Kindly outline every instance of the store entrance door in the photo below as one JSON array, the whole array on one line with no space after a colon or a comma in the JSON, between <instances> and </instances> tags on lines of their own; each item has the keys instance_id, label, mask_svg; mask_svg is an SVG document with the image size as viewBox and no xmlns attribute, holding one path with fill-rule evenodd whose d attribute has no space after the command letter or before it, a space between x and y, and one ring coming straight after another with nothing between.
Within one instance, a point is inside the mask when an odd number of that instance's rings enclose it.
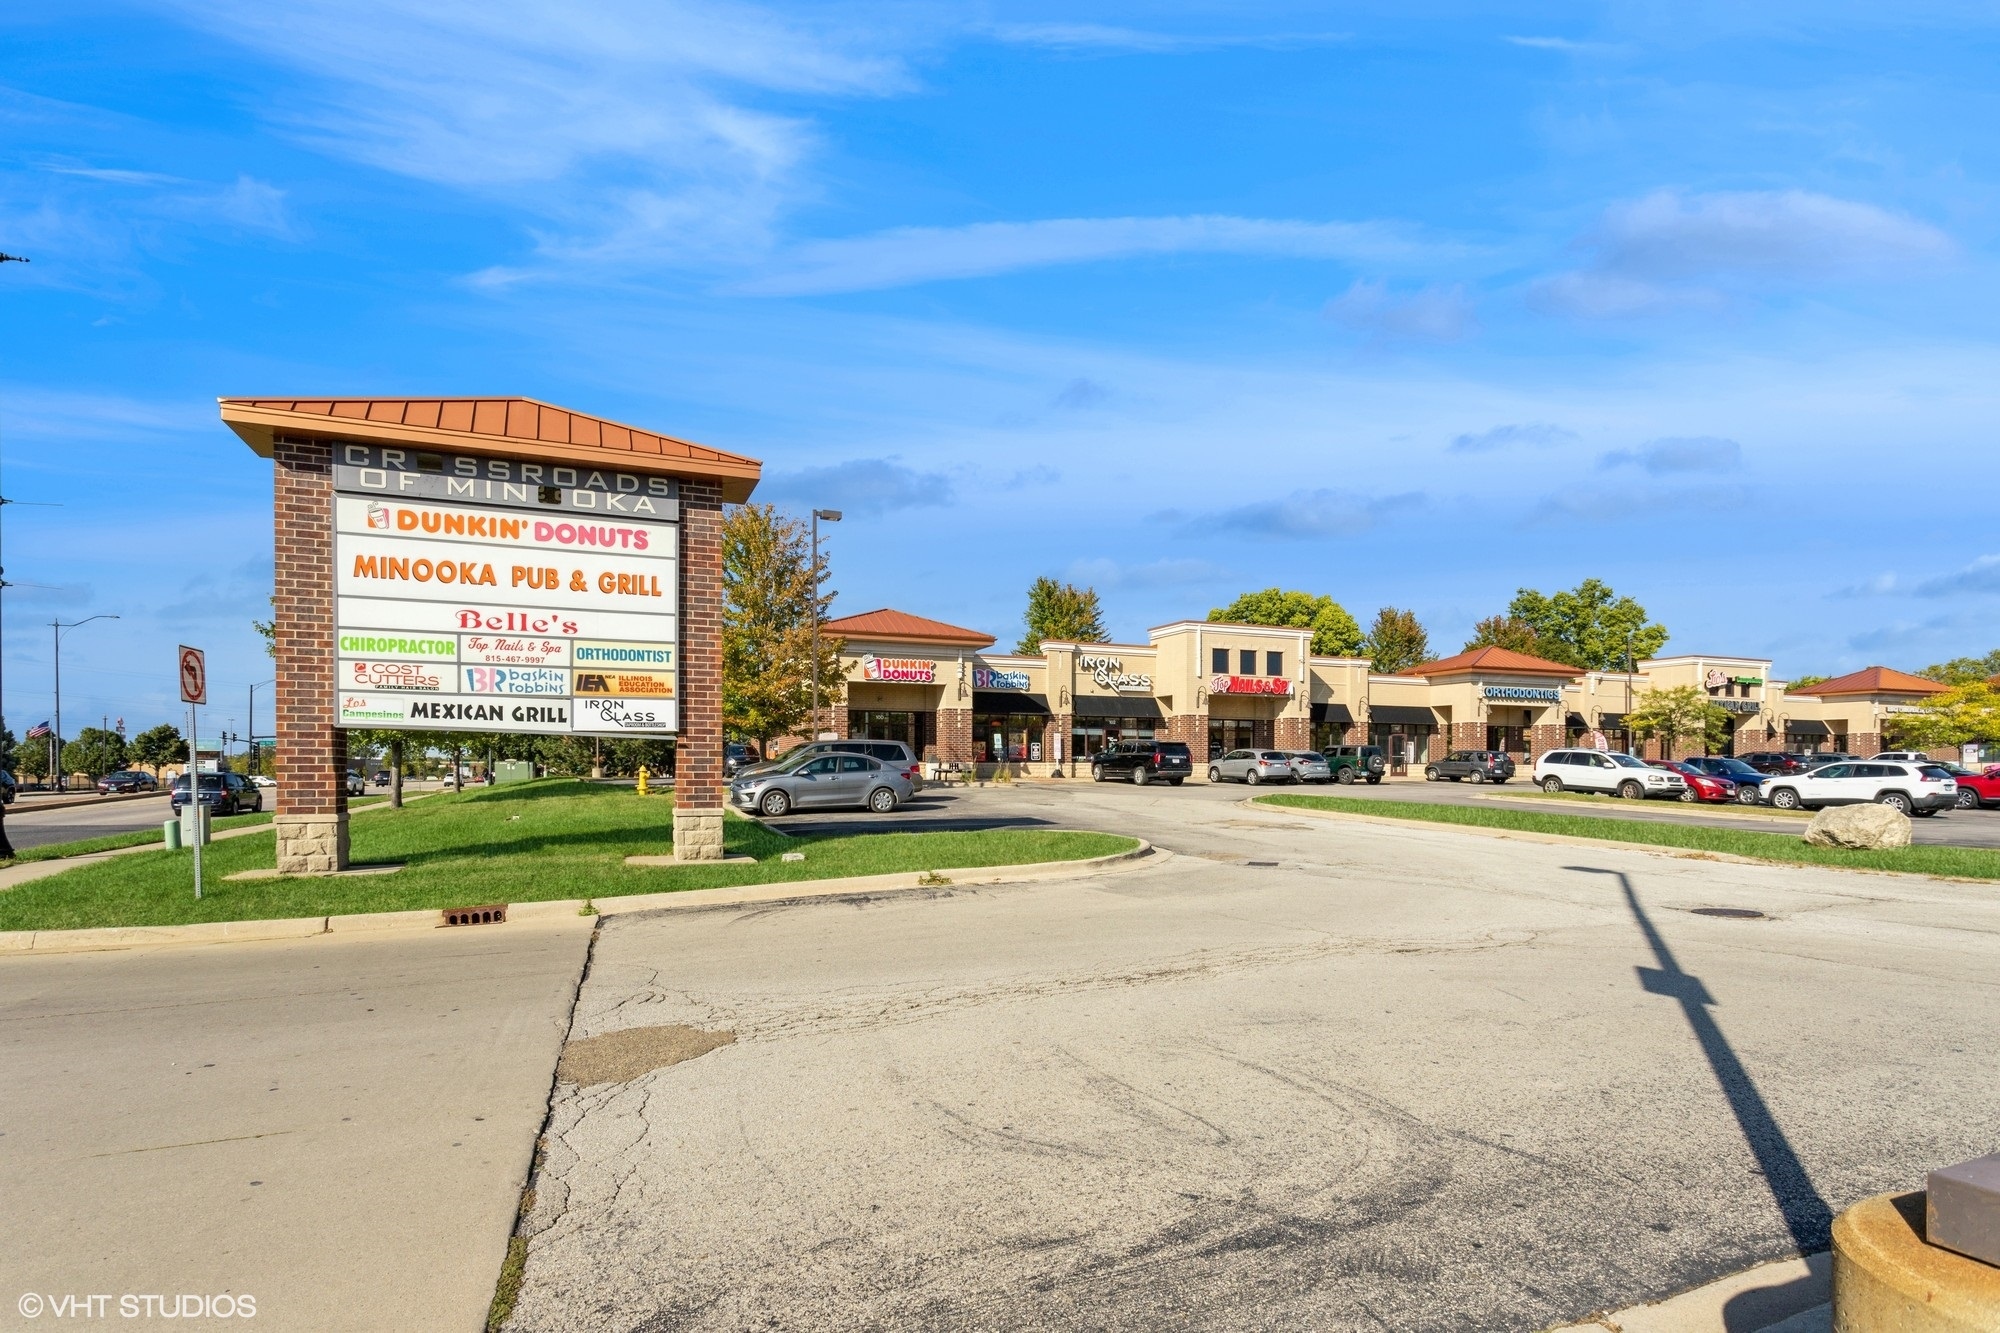
<instances>
[{"instance_id":1,"label":"store entrance door","mask_svg":"<svg viewBox=\"0 0 2000 1333\"><path fill-rule=\"evenodd\" d=\"M1487 750L1503 752L1518 758L1527 756L1527 728L1518 726L1487 726Z\"/></svg>"}]
</instances>

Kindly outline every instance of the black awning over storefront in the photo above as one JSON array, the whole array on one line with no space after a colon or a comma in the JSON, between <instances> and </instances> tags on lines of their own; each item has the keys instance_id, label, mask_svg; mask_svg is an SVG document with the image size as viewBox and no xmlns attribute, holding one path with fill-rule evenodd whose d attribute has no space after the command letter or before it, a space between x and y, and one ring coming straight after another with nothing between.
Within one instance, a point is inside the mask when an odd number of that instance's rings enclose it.
<instances>
[{"instance_id":1,"label":"black awning over storefront","mask_svg":"<svg viewBox=\"0 0 2000 1333\"><path fill-rule=\"evenodd\" d=\"M1414 725L1435 726L1439 723L1435 712L1426 706L1375 705L1370 708L1370 724L1383 725Z\"/></svg>"},{"instance_id":2,"label":"black awning over storefront","mask_svg":"<svg viewBox=\"0 0 2000 1333\"><path fill-rule=\"evenodd\" d=\"M1817 720L1795 720L1785 722L1785 735L1792 736L1829 737L1833 734L1827 724Z\"/></svg>"},{"instance_id":3,"label":"black awning over storefront","mask_svg":"<svg viewBox=\"0 0 2000 1333\"><path fill-rule=\"evenodd\" d=\"M1582 715L1574 712L1566 713L1565 725L1570 728L1589 730L1589 724Z\"/></svg>"},{"instance_id":4,"label":"black awning over storefront","mask_svg":"<svg viewBox=\"0 0 2000 1333\"><path fill-rule=\"evenodd\" d=\"M1164 719L1164 714L1156 700L1148 697L1100 696L1079 696L1072 697L1071 712L1074 717L1096 717L1141 718L1159 720Z\"/></svg>"},{"instance_id":5,"label":"black awning over storefront","mask_svg":"<svg viewBox=\"0 0 2000 1333\"><path fill-rule=\"evenodd\" d=\"M972 711L979 714L1050 715L1051 710L1045 695L1011 691L986 691L974 690L972 697Z\"/></svg>"},{"instance_id":6,"label":"black awning over storefront","mask_svg":"<svg viewBox=\"0 0 2000 1333\"><path fill-rule=\"evenodd\" d=\"M1315 703L1310 705L1311 721L1315 723L1335 723L1343 726L1350 725L1354 720L1350 711L1345 704L1337 702L1330 703Z\"/></svg>"},{"instance_id":7,"label":"black awning over storefront","mask_svg":"<svg viewBox=\"0 0 2000 1333\"><path fill-rule=\"evenodd\" d=\"M1606 729L1622 729L1625 724L1625 714L1605 713L1600 715L1599 727Z\"/></svg>"}]
</instances>

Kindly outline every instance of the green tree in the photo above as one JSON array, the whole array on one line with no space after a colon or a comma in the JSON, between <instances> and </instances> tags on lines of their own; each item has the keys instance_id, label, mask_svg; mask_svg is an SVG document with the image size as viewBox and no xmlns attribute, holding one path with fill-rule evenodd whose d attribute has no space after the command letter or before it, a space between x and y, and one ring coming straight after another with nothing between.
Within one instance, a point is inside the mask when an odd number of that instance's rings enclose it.
<instances>
[{"instance_id":1,"label":"green tree","mask_svg":"<svg viewBox=\"0 0 2000 1333\"><path fill-rule=\"evenodd\" d=\"M1413 611L1384 606L1378 613L1363 642L1363 651L1370 658L1373 671L1383 674L1394 674L1428 660L1431 655L1428 634Z\"/></svg>"},{"instance_id":2,"label":"green tree","mask_svg":"<svg viewBox=\"0 0 2000 1333\"><path fill-rule=\"evenodd\" d=\"M131 762L151 768L156 780L164 764L185 762L188 754L186 741L176 727L170 724L161 724L138 734L130 743L127 756Z\"/></svg>"},{"instance_id":3,"label":"green tree","mask_svg":"<svg viewBox=\"0 0 2000 1333\"><path fill-rule=\"evenodd\" d=\"M829 612L834 594L823 590L828 574L823 556L815 569L807 525L766 505L746 504L729 511L723 522L723 699L725 728L731 735L756 739L762 751L773 736L793 734L809 724L814 666L814 625ZM821 633L817 673L822 708L840 703L844 688L839 659L842 641Z\"/></svg>"},{"instance_id":4,"label":"green tree","mask_svg":"<svg viewBox=\"0 0 2000 1333\"><path fill-rule=\"evenodd\" d=\"M86 727L78 733L77 738L62 747L61 756L65 773L85 773L94 778L120 770L125 766L127 746L124 738L112 730Z\"/></svg>"},{"instance_id":5,"label":"green tree","mask_svg":"<svg viewBox=\"0 0 2000 1333\"><path fill-rule=\"evenodd\" d=\"M1520 588L1508 608L1508 616L1533 628L1540 656L1580 668L1601 671L1624 670L1629 659L1633 664L1656 655L1670 637L1664 625L1648 621L1646 610L1630 596L1620 597L1604 582L1590 577L1573 589L1546 595L1532 589Z\"/></svg>"},{"instance_id":6,"label":"green tree","mask_svg":"<svg viewBox=\"0 0 2000 1333\"><path fill-rule=\"evenodd\" d=\"M38 780L46 778L49 772L49 745L47 736L19 742L12 751L12 770L19 776L31 777Z\"/></svg>"},{"instance_id":7,"label":"green tree","mask_svg":"<svg viewBox=\"0 0 2000 1333\"><path fill-rule=\"evenodd\" d=\"M1464 651L1472 651L1483 647L1494 646L1533 656L1544 656L1534 627L1526 622L1507 615L1494 615L1476 622L1474 636L1465 643Z\"/></svg>"},{"instance_id":8,"label":"green tree","mask_svg":"<svg viewBox=\"0 0 2000 1333\"><path fill-rule=\"evenodd\" d=\"M1627 718L1627 725L1641 738L1661 737L1670 752L1681 751L1699 744L1706 750L1721 748L1727 737L1728 712L1712 701L1699 686L1689 685L1668 689L1651 690L1639 697Z\"/></svg>"},{"instance_id":9,"label":"green tree","mask_svg":"<svg viewBox=\"0 0 2000 1333\"><path fill-rule=\"evenodd\" d=\"M1109 635L1104 625L1099 597L1094 588L1080 588L1043 576L1034 580L1029 589L1024 619L1027 632L1017 643L1016 653L1033 656L1042 654L1044 641L1099 643L1108 641Z\"/></svg>"},{"instance_id":10,"label":"green tree","mask_svg":"<svg viewBox=\"0 0 2000 1333\"><path fill-rule=\"evenodd\" d=\"M1963 745L1967 742L2000 740L2000 692L1977 677L1923 701L1914 713L1896 715L1886 720L1885 729L1898 745L1918 749L1940 748Z\"/></svg>"},{"instance_id":11,"label":"green tree","mask_svg":"<svg viewBox=\"0 0 2000 1333\"><path fill-rule=\"evenodd\" d=\"M1787 690L1794 691L1819 684L1834 678L1828 675L1818 674L1810 674L1797 677L1787 683Z\"/></svg>"},{"instance_id":12,"label":"green tree","mask_svg":"<svg viewBox=\"0 0 2000 1333\"><path fill-rule=\"evenodd\" d=\"M276 659L276 640L275 609L278 599L274 596L268 599L273 608L273 619L269 621L260 621L253 618L251 622L253 629L265 640L265 650L271 658Z\"/></svg>"},{"instance_id":13,"label":"green tree","mask_svg":"<svg viewBox=\"0 0 2000 1333\"><path fill-rule=\"evenodd\" d=\"M1961 657L1923 668L1918 674L1941 683L1954 686L1974 682L1984 682L2000 674L2000 648L1980 657Z\"/></svg>"},{"instance_id":14,"label":"green tree","mask_svg":"<svg viewBox=\"0 0 2000 1333\"><path fill-rule=\"evenodd\" d=\"M1309 629L1313 632L1311 651L1317 656L1352 657L1361 654L1364 639L1357 621L1330 596L1273 588L1241 594L1227 606L1210 610L1208 621Z\"/></svg>"}]
</instances>

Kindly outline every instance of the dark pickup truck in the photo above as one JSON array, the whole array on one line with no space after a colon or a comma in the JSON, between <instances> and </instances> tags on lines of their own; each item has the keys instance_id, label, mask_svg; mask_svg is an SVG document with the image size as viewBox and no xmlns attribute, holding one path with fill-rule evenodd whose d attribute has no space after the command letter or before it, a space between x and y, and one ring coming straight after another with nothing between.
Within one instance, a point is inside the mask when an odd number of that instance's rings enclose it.
<instances>
[{"instance_id":1,"label":"dark pickup truck","mask_svg":"<svg viewBox=\"0 0 2000 1333\"><path fill-rule=\"evenodd\" d=\"M1127 780L1137 785L1145 785L1157 779L1178 787L1192 772L1191 751L1185 742L1161 740L1122 742L1112 745L1090 759L1092 779L1096 781Z\"/></svg>"},{"instance_id":2,"label":"dark pickup truck","mask_svg":"<svg viewBox=\"0 0 2000 1333\"><path fill-rule=\"evenodd\" d=\"M1451 751L1444 759L1433 761L1425 768L1425 778L1430 781L1440 780L1504 783L1515 775L1515 762L1506 753L1481 750Z\"/></svg>"}]
</instances>

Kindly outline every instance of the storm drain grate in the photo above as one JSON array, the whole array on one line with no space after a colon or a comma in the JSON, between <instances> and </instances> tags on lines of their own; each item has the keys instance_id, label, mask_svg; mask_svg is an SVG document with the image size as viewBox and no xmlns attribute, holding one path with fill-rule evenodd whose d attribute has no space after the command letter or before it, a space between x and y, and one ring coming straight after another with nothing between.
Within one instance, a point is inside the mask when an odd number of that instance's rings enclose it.
<instances>
[{"instance_id":1,"label":"storm drain grate","mask_svg":"<svg viewBox=\"0 0 2000 1333\"><path fill-rule=\"evenodd\" d=\"M463 926L506 922L507 904L491 904L487 905L443 909L442 926Z\"/></svg>"},{"instance_id":2,"label":"storm drain grate","mask_svg":"<svg viewBox=\"0 0 2000 1333\"><path fill-rule=\"evenodd\" d=\"M1751 909L1726 907L1702 907L1691 909L1692 914L1731 919L1767 919L1763 912Z\"/></svg>"},{"instance_id":3,"label":"storm drain grate","mask_svg":"<svg viewBox=\"0 0 2000 1333\"><path fill-rule=\"evenodd\" d=\"M1250 860L1245 862L1245 866L1256 868L1274 868L1278 867L1280 863L1274 860Z\"/></svg>"}]
</instances>

